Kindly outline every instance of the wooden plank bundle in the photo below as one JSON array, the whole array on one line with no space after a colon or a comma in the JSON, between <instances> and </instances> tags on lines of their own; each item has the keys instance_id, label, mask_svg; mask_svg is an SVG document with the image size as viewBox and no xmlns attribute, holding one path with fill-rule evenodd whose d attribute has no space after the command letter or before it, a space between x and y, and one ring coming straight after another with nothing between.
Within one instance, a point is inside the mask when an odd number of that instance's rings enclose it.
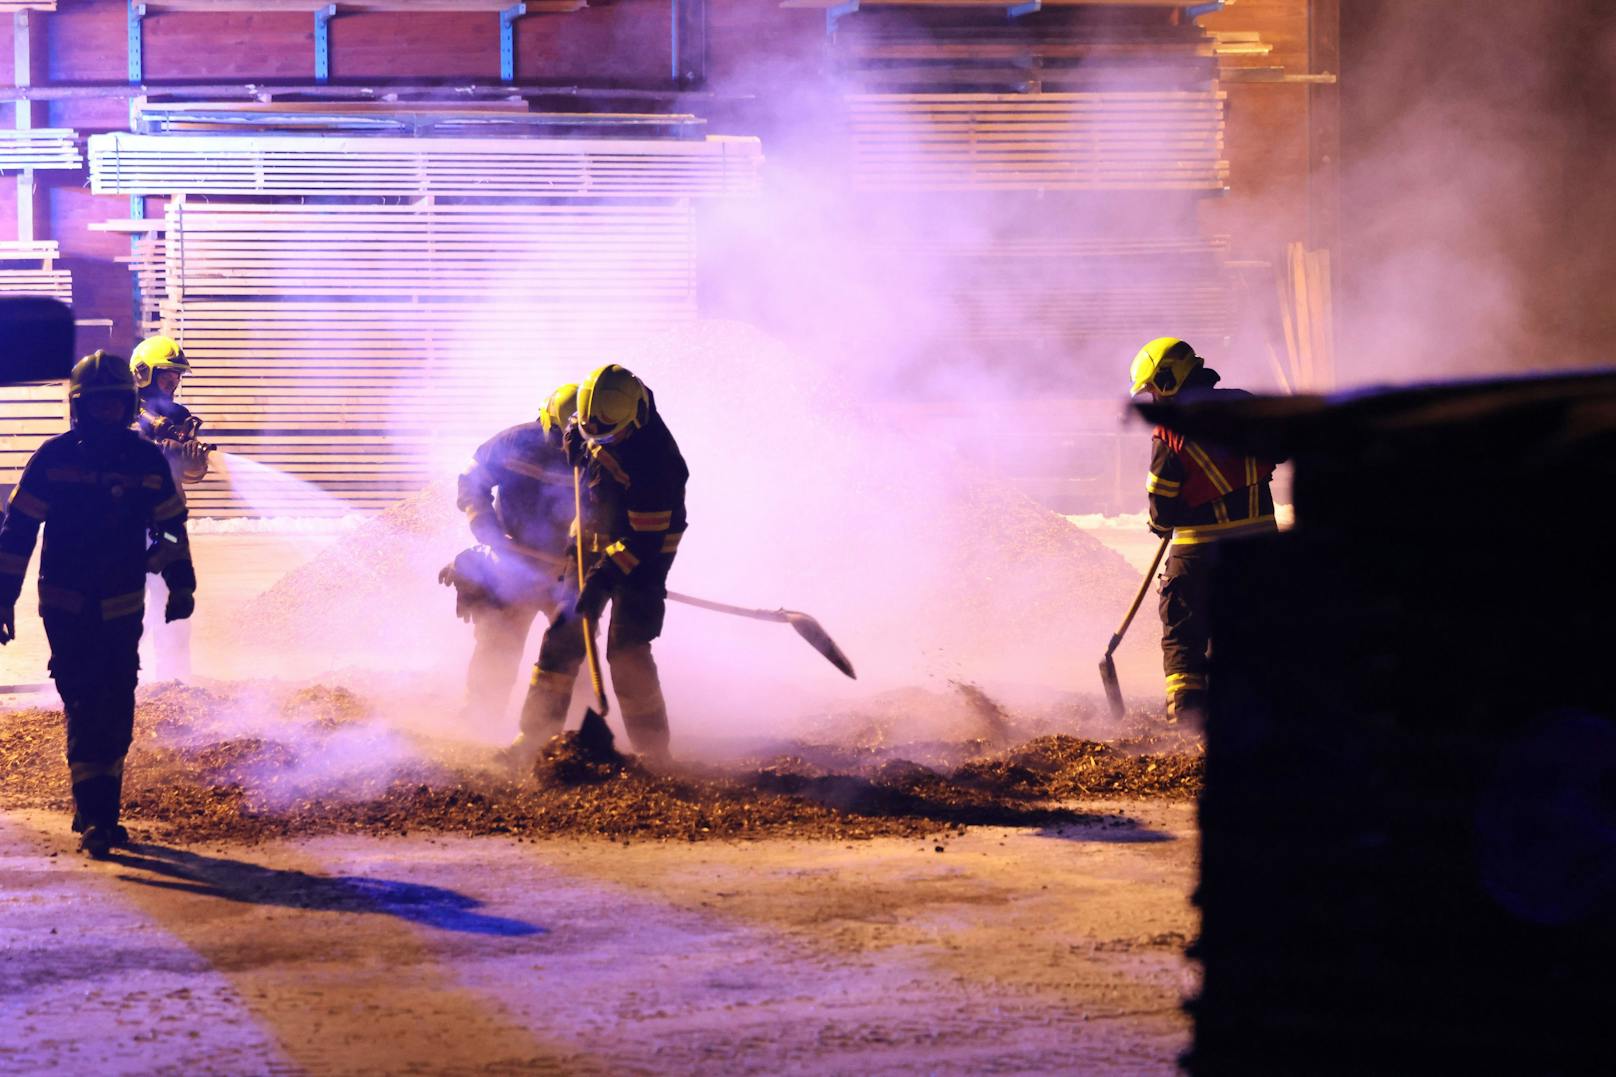
<instances>
[{"instance_id":1,"label":"wooden plank bundle","mask_svg":"<svg viewBox=\"0 0 1616 1077\"><path fill-rule=\"evenodd\" d=\"M0 386L0 487L15 485L28 459L44 440L68 428L66 381L44 383Z\"/></svg>"},{"instance_id":2,"label":"wooden plank bundle","mask_svg":"<svg viewBox=\"0 0 1616 1077\"><path fill-rule=\"evenodd\" d=\"M31 296L44 296L54 298L71 305L72 301L72 280L70 271L64 268L54 268L54 262L59 256L58 244L54 241L32 241L24 242L8 241L0 243L0 295ZM26 262L37 262L39 265L21 265Z\"/></svg>"},{"instance_id":3,"label":"wooden plank bundle","mask_svg":"<svg viewBox=\"0 0 1616 1077\"><path fill-rule=\"evenodd\" d=\"M1086 190L1216 191L1228 184L1228 162L1223 158L1224 94L1214 91L1043 94L857 94L848 96L854 186L865 191Z\"/></svg>"},{"instance_id":4,"label":"wooden plank bundle","mask_svg":"<svg viewBox=\"0 0 1616 1077\"><path fill-rule=\"evenodd\" d=\"M187 193L254 196L341 195L372 198L394 195L432 195L486 198L676 198L747 193L755 190L762 158L759 140L748 137L712 136L701 139L396 138L281 135L140 135L117 132L89 138L91 186L94 193L144 195Z\"/></svg>"},{"instance_id":5,"label":"wooden plank bundle","mask_svg":"<svg viewBox=\"0 0 1616 1077\"><path fill-rule=\"evenodd\" d=\"M29 128L17 130L0 129L0 171L18 171L26 169L78 169L84 164L77 145L78 131L65 128Z\"/></svg>"},{"instance_id":6,"label":"wooden plank bundle","mask_svg":"<svg viewBox=\"0 0 1616 1077\"><path fill-rule=\"evenodd\" d=\"M419 488L448 452L456 465L468 447L491 432L490 414L529 419L551 387L613 357L625 339L695 317L694 211L690 202L577 204L442 205L428 198L412 204L205 203L177 196L166 209L161 236L151 235L135 261L143 280L162 285L157 328L181 341L195 368L184 384L184 401L206 419L205 438L313 486L285 483L250 497L215 474L188 492L199 515L298 514L380 507Z\"/></svg>"}]
</instances>

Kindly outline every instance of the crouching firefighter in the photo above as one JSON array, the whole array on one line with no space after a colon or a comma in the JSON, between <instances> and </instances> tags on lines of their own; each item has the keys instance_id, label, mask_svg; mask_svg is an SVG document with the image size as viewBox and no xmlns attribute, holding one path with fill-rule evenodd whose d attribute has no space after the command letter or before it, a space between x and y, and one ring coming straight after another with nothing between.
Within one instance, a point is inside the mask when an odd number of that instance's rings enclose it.
<instances>
[{"instance_id":1,"label":"crouching firefighter","mask_svg":"<svg viewBox=\"0 0 1616 1077\"><path fill-rule=\"evenodd\" d=\"M141 342L130 357L130 368L140 396L136 430L163 452L177 484L190 485L200 482L208 474L210 446L203 443L199 436L202 420L177 400L182 379L193 370L183 350L174 339L158 334ZM149 602L143 650L151 673L159 680L184 679L191 675L189 621L165 622L154 616L156 609L166 603L167 589L160 575L147 581Z\"/></svg>"},{"instance_id":2,"label":"crouching firefighter","mask_svg":"<svg viewBox=\"0 0 1616 1077\"><path fill-rule=\"evenodd\" d=\"M687 466L648 389L632 373L618 365L606 365L592 372L579 387L576 422L568 427L564 439L568 460L584 472L585 508L578 530L588 568L570 616L562 616L545 634L523 712L523 731L560 731L585 649L581 617L595 623L608 605L612 608L606 655L624 726L635 750L656 761L668 758L669 730L666 709L651 643L660 635L665 616L666 580L686 526L685 491Z\"/></svg>"},{"instance_id":3,"label":"crouching firefighter","mask_svg":"<svg viewBox=\"0 0 1616 1077\"><path fill-rule=\"evenodd\" d=\"M475 643L468 670L465 715L504 713L533 621L541 612L552 622L561 608L569 609L574 597L566 554L574 511L573 475L562 448L562 432L576 407L577 385L559 386L546 401L537 422L519 424L497 433L475 451L472 465L459 477L457 501L478 544L462 551L439 575L440 581L456 588L456 614L474 625ZM531 738L526 727L512 752L517 765L529 765L550 732L536 729Z\"/></svg>"},{"instance_id":4,"label":"crouching firefighter","mask_svg":"<svg viewBox=\"0 0 1616 1077\"><path fill-rule=\"evenodd\" d=\"M98 351L75 364L70 377L70 431L47 440L29 459L0 526L0 644L15 636L15 602L42 523L44 531L38 586L40 612L50 649L49 668L64 706L75 830L81 833L81 848L97 858L129 839L119 823L124 762L132 737L146 573L159 571L168 585L165 619L185 620L194 610L195 581L185 528L186 505L161 450L131 430L138 398L128 361Z\"/></svg>"},{"instance_id":5,"label":"crouching firefighter","mask_svg":"<svg viewBox=\"0 0 1616 1077\"><path fill-rule=\"evenodd\" d=\"M1163 632L1162 643L1169 720L1203 720L1214 631L1208 620L1209 580L1217 559L1218 542L1277 530L1271 482L1276 462L1234 452L1210 443L1193 441L1159 426L1154 429L1147 486L1150 531L1171 541L1160 586L1159 606ZM1153 400L1193 401L1252 395L1242 390L1214 388L1221 379L1187 343L1178 338L1159 338L1146 343L1131 363L1132 393L1149 392Z\"/></svg>"}]
</instances>

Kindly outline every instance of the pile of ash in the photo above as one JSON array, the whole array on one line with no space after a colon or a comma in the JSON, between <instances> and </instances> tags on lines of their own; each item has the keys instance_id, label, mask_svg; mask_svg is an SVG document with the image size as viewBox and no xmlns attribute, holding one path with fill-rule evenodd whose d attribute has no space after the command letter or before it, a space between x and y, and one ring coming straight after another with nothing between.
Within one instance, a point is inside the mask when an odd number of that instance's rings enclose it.
<instances>
[{"instance_id":1,"label":"pile of ash","mask_svg":"<svg viewBox=\"0 0 1616 1077\"><path fill-rule=\"evenodd\" d=\"M367 701L341 688L271 689L248 685L207 689L165 686L141 695L125 787L126 821L137 830L168 841L253 841L328 833L601 836L619 839L797 838L834 840L925 835L967 825L1056 826L1068 823L1126 825L1113 814L1081 813L1069 804L1073 798L1194 796L1202 780L1199 745L1173 734L1108 743L1050 734L1004 750L984 751L977 742L954 746L963 763L929 766L905 757L926 746L791 742L759 758L658 770L567 733L548 744L531 777L498 770L489 751L479 762L381 726ZM0 714L0 808L69 809L60 711L33 709Z\"/></svg>"}]
</instances>

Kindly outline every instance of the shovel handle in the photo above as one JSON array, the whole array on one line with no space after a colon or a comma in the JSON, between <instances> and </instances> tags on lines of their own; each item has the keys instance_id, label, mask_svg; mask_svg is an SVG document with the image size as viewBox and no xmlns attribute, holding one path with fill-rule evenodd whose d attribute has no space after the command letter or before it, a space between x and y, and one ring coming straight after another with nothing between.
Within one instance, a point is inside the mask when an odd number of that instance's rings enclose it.
<instances>
[{"instance_id":1,"label":"shovel handle","mask_svg":"<svg viewBox=\"0 0 1616 1077\"><path fill-rule=\"evenodd\" d=\"M599 712L603 717L608 711L599 656L596 645L593 618L581 617L587 663L591 684ZM575 503L575 539L576 565L580 597L584 588L585 571L583 550L582 489L582 469L575 466L573 470Z\"/></svg>"},{"instance_id":2,"label":"shovel handle","mask_svg":"<svg viewBox=\"0 0 1616 1077\"><path fill-rule=\"evenodd\" d=\"M1139 588L1118 630L1112 637L1105 653L1108 659L1120 644L1124 636L1141 605L1171 540L1171 532L1162 538L1149 568L1144 575Z\"/></svg>"}]
</instances>

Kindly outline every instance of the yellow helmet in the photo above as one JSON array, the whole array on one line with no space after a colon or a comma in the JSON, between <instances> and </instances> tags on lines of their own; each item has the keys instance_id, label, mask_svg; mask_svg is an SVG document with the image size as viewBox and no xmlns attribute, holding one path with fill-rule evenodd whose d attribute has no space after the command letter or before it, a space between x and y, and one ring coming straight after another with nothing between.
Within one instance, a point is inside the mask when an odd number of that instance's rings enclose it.
<instances>
[{"instance_id":1,"label":"yellow helmet","mask_svg":"<svg viewBox=\"0 0 1616 1077\"><path fill-rule=\"evenodd\" d=\"M558 386L547 399L539 416L540 424L546 434L552 434L564 428L577 409L579 386L573 383L569 383Z\"/></svg>"},{"instance_id":2,"label":"yellow helmet","mask_svg":"<svg viewBox=\"0 0 1616 1077\"><path fill-rule=\"evenodd\" d=\"M151 384L155 372L159 370L173 370L185 375L191 370L181 346L170 337L158 335L146 339L137 346L130 358L130 368L138 388L144 388Z\"/></svg>"},{"instance_id":3,"label":"yellow helmet","mask_svg":"<svg viewBox=\"0 0 1616 1077\"><path fill-rule=\"evenodd\" d=\"M649 414L649 395L643 383L627 369L615 364L608 364L592 372L579 387L577 398L577 415L583 434L595 443L608 444L626 437L645 423Z\"/></svg>"},{"instance_id":4,"label":"yellow helmet","mask_svg":"<svg viewBox=\"0 0 1616 1077\"><path fill-rule=\"evenodd\" d=\"M1142 347L1133 359L1130 370L1132 385L1130 396L1149 387L1161 398L1176 395L1190 375L1203 365L1203 360L1188 343L1178 338L1162 337L1151 340Z\"/></svg>"}]
</instances>

